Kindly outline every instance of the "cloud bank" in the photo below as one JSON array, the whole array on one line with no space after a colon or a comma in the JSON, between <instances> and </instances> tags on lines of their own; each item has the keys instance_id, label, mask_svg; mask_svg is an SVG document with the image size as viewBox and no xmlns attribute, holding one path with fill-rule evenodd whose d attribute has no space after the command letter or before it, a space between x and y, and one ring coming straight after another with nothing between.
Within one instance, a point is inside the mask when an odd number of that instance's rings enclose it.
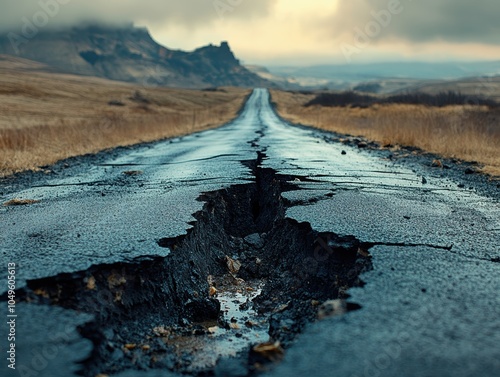
<instances>
[{"instance_id":1,"label":"cloud bank","mask_svg":"<svg viewBox=\"0 0 500 377\"><path fill-rule=\"evenodd\" d=\"M334 37L342 33L351 32L356 28L364 28L366 24L374 19L374 13L378 13L388 9L392 5L399 4L400 13L393 14L389 23L383 26L382 30L377 37L377 41L392 40L405 40L411 42L421 43L439 41L463 43L469 42L473 43L500 44L500 23L497 18L500 13L500 1L495 0L349 0L340 0L335 15L329 20Z\"/></svg>"},{"instance_id":2,"label":"cloud bank","mask_svg":"<svg viewBox=\"0 0 500 377\"><path fill-rule=\"evenodd\" d=\"M108 0L104 1L92 0L0 0L0 31L17 31L22 27L26 19L43 24L44 19L43 12L48 20L46 27L54 27L69 26L85 22L121 23L130 22L138 22L149 25L174 24L183 26L187 28L195 28L203 27L217 20L223 20L227 17L245 19L266 16L276 0L141 0Z\"/></svg>"}]
</instances>

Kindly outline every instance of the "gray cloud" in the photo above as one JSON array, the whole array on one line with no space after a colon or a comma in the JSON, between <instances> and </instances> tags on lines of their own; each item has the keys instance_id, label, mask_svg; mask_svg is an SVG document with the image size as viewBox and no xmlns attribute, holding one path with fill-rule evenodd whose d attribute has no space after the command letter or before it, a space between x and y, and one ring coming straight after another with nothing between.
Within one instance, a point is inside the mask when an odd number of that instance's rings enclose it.
<instances>
[{"instance_id":1,"label":"gray cloud","mask_svg":"<svg viewBox=\"0 0 500 377\"><path fill-rule=\"evenodd\" d=\"M393 15L389 24L381 30L376 40L390 40L397 39L415 42L427 42L439 40L454 42L475 42L491 44L500 44L500 23L498 19L500 12L500 0L399 0L401 13ZM369 21L374 20L373 12L379 12L387 9L391 0L341 0L338 11L331 23L334 35L344 32L351 32L357 27L363 29Z\"/></svg>"},{"instance_id":2,"label":"gray cloud","mask_svg":"<svg viewBox=\"0 0 500 377\"><path fill-rule=\"evenodd\" d=\"M169 24L180 24L192 28L205 25L219 19L238 18L252 18L266 15L274 4L276 0L134 0L0 0L0 31L17 31L21 29L27 18L30 22L37 21L44 25L44 13L49 21L43 27L55 27L72 25L82 22L95 21L113 23L120 23L134 21L143 21L150 25Z\"/></svg>"}]
</instances>

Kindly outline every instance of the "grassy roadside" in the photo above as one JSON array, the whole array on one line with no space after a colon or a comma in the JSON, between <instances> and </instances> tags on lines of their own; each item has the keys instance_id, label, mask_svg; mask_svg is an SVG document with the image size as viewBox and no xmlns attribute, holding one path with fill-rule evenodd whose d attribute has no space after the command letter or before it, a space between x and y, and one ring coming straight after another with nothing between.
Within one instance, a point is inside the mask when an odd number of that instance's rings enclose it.
<instances>
[{"instance_id":1,"label":"grassy roadside","mask_svg":"<svg viewBox=\"0 0 500 377\"><path fill-rule=\"evenodd\" d=\"M362 108L345 107L303 106L315 97L315 95L279 91L273 90L271 94L281 116L294 123L299 123L330 131L364 137L386 146L413 146L444 157L477 162L483 165L482 171L493 176L500 176L500 110L483 107L460 106L430 107L419 105L391 104L377 104Z\"/></svg>"},{"instance_id":2,"label":"grassy roadside","mask_svg":"<svg viewBox=\"0 0 500 377\"><path fill-rule=\"evenodd\" d=\"M110 148L178 136L218 126L234 118L241 107L249 91L235 88L221 88L215 91L208 91L156 88L151 88L94 78L55 74L46 71L42 65L21 59L2 57L0 61L0 176L5 176L19 171L33 169L73 156L96 152Z\"/></svg>"}]
</instances>

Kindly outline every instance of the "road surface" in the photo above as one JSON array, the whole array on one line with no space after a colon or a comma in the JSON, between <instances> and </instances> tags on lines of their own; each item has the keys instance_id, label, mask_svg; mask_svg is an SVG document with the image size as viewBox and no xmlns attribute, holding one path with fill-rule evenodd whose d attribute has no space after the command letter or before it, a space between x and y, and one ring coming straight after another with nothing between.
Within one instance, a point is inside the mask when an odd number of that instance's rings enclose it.
<instances>
[{"instance_id":1,"label":"road surface","mask_svg":"<svg viewBox=\"0 0 500 377\"><path fill-rule=\"evenodd\" d=\"M286 124L272 111L267 90L259 89L252 94L237 120L220 128L162 142L117 151L95 158L70 160L64 169L60 163L52 174L37 174L0 181L1 202L16 198L40 200L33 205L0 207L0 257L4 316L7 310L8 263L16 263L16 338L15 371L7 368L9 363L4 356L0 366L2 376L73 376L82 367L94 376L98 371L119 376L176 376L177 365L125 361L136 350L115 346L100 361L80 364L103 350L101 341L80 330L95 320L95 305L80 306L65 295L48 292L47 285L60 290L69 281L84 281L89 292L100 290L99 276L106 276L110 292L125 282L111 280L108 265L128 269L130 264L141 264L129 274L143 274L143 281L163 274L153 270L155 263L175 264L170 258L180 250L197 250L195 238L210 238L233 227L230 243L254 233L269 245L269 234L297 234L307 224L305 234L347 237L363 257L364 264L348 290L347 307L358 307L318 320L309 320L285 346L283 360L259 371L265 376L497 376L500 370L500 210L499 200L464 188L427 167L418 172L365 150L331 142L325 133ZM290 254L272 255L278 266L301 270L302 285L307 285L311 276L327 273L328 255L313 253L285 264ZM245 230L242 205L247 195L255 195L247 201L261 201L257 217L271 206L274 219ZM245 375L249 371L240 354L235 360L225 356L213 370L216 375ZM203 231L217 222L209 217L220 210L229 215L226 225ZM8 325L1 321L1 349L6 355ZM207 209L205 193L217 193L211 208ZM125 342L114 327L106 337ZM323 291L321 301L344 297L333 290L330 298ZM291 226L289 232L273 230L276 224ZM268 272L258 288L272 281L272 272ZM208 261L214 243L203 248ZM141 318L128 319L126 331ZM281 185L280 191L266 197L275 185ZM113 327L109 317L98 322ZM108 330L102 327L91 331L92 335ZM105 363L116 357L115 367ZM163 282L153 281L148 290ZM186 251L186 256L197 255L195 251ZM206 282L207 276L195 277Z\"/></svg>"}]
</instances>

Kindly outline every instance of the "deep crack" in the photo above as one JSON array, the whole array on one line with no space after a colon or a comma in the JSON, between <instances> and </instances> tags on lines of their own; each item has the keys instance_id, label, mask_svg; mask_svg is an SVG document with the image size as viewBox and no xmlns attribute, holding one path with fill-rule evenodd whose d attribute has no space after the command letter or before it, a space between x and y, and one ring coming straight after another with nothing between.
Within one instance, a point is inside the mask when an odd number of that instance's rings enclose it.
<instances>
[{"instance_id":1,"label":"deep crack","mask_svg":"<svg viewBox=\"0 0 500 377\"><path fill-rule=\"evenodd\" d=\"M85 271L30 281L23 293L24 300L42 304L52 304L94 314L96 319L81 329L82 335L92 340L94 347L92 355L84 364L84 374L91 377L99 373L111 374L124 369L165 368L179 373L197 375L212 375L216 369L222 374L230 359L244 365L248 375L264 370L282 357L283 349L290 346L307 323L358 308L357 304L345 303L348 288L363 285L358 275L372 267L368 249L375 244L366 244L351 236L342 237L332 233L315 232L309 223L301 223L286 217L287 202L282 196L283 192L300 189L292 182L308 180L304 177L280 175L270 168L260 167L266 155L260 151L256 160L242 162L254 173L255 181L203 194L199 199L205 202L202 210L194 214L196 221L186 235L158 240L158 244L171 250L168 257L94 266Z\"/></svg>"}]
</instances>

